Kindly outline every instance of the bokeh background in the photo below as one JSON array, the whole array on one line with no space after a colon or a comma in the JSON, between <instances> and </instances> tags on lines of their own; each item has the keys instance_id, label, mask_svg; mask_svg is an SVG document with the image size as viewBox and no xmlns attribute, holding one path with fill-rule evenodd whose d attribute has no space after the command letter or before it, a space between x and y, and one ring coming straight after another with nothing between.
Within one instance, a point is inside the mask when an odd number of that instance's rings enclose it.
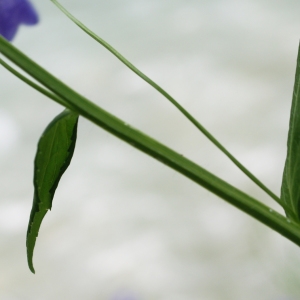
<instances>
[{"instance_id":1,"label":"bokeh background","mask_svg":"<svg viewBox=\"0 0 300 300\"><path fill-rule=\"evenodd\" d=\"M77 145L71 166L64 176L55 196L52 211L46 215L37 242L34 257L36 275L31 274L27 266L25 239L33 192L33 162L37 141L45 127L63 108L35 91L0 67L0 299L9 300L71 299L146 300L253 300L289 300L300 299L300 249L289 241L179 174L114 137L84 119L80 120ZM229 150L270 188L279 195L286 150L286 142L298 44L300 36L300 1L231 0L223 1L175 0L85 0L63 0L63 4L84 23L116 48L133 63L170 93L225 145ZM103 108L186 156L220 177L281 212L280 208L252 183L166 100L66 18L51 2L35 0L34 4L39 12L41 20L38 27L21 27L13 44L52 73Z\"/></svg>"}]
</instances>

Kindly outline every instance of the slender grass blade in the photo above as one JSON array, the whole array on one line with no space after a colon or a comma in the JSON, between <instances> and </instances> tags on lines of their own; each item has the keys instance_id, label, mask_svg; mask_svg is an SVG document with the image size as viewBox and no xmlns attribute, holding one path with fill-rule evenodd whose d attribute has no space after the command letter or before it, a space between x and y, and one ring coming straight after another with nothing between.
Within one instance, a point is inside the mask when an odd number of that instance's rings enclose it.
<instances>
[{"instance_id":1,"label":"slender grass blade","mask_svg":"<svg viewBox=\"0 0 300 300\"><path fill-rule=\"evenodd\" d=\"M201 124L182 106L168 93L161 87L136 67L123 56L114 48L104 40L89 29L82 23L77 19L66 9L56 0L51 0L64 14L86 33L103 46L123 63L136 74L150 85L171 102L181 113L203 133L210 141L232 161L242 172L263 190L274 200L284 208L284 203L282 203L281 199L270 190L256 177L244 166L212 135L205 127Z\"/></svg>"}]
</instances>

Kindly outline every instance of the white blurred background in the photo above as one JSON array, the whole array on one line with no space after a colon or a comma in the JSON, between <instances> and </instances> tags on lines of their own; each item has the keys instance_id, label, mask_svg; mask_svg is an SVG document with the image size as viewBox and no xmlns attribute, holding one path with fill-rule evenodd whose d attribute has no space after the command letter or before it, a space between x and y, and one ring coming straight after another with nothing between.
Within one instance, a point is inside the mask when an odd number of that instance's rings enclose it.
<instances>
[{"instance_id":1,"label":"white blurred background","mask_svg":"<svg viewBox=\"0 0 300 300\"><path fill-rule=\"evenodd\" d=\"M179 174L114 137L84 119L80 120L77 145L71 166L62 179L54 199L52 211L46 215L37 242L34 257L36 275L31 274L27 266L25 240L33 192L33 162L37 141L45 127L62 108L24 84L0 67L0 299L9 300L91 299L126 300L253 300L294 300L300 297L300 249L289 241ZM299 0L282 1L248 0L244 1L154 0L85 0L65 0L61 3L91 29L110 43L134 64L169 92L226 146L229 150L279 196L286 149L287 134L298 45L300 35ZM253 184L164 98L130 71L106 50L86 35L70 21L49 1L34 2L41 17L40 25L34 27L21 27L13 43L41 65L79 92L110 112L188 157L232 184L281 212L280 208Z\"/></svg>"}]
</instances>

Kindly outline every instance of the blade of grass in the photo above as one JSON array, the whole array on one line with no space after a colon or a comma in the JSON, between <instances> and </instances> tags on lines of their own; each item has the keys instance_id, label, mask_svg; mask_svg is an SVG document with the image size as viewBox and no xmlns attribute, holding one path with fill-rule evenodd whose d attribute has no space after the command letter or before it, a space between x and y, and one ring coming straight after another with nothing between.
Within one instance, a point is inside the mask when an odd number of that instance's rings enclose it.
<instances>
[{"instance_id":1,"label":"blade of grass","mask_svg":"<svg viewBox=\"0 0 300 300\"><path fill-rule=\"evenodd\" d=\"M300 46L299 44L295 79L290 117L288 138L287 147L287 154L282 181L281 192L281 198L284 203L290 208L291 212L287 211L287 216L296 221L300 222L300 153Z\"/></svg>"},{"instance_id":2,"label":"blade of grass","mask_svg":"<svg viewBox=\"0 0 300 300\"><path fill-rule=\"evenodd\" d=\"M56 78L33 61L0 36L0 50L6 57L47 88L73 106L79 114L114 135L136 148L177 171L236 207L248 214L287 238L291 241L300 246L300 226L296 223L290 220L253 198L222 180L196 164L162 144L139 131L129 126L121 120L110 114L99 107L74 91Z\"/></svg>"},{"instance_id":3,"label":"blade of grass","mask_svg":"<svg viewBox=\"0 0 300 300\"><path fill-rule=\"evenodd\" d=\"M285 207L285 203L268 188L255 176L233 156L215 137L202 126L199 122L168 93L152 80L137 68L124 57L115 49L109 44L89 29L62 6L59 2L55 0L51 0L63 13L85 32L94 39L98 42L115 56L130 69L170 101L178 110L200 130L209 140L231 160L240 170L258 186L263 190L274 200L283 207Z\"/></svg>"}]
</instances>

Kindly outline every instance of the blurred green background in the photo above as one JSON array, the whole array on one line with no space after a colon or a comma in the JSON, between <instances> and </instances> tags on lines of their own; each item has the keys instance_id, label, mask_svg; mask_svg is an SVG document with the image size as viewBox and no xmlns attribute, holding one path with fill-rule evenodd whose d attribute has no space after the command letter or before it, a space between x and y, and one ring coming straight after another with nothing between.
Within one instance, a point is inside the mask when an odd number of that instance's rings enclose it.
<instances>
[{"instance_id":1,"label":"blurred green background","mask_svg":"<svg viewBox=\"0 0 300 300\"><path fill-rule=\"evenodd\" d=\"M0 298L6 300L79 299L196 300L202 299L215 300L289 300L300 299L300 249L292 243L177 173L105 132L84 119L80 120L77 145L72 164L64 176L54 198L52 211L47 214L38 237L34 258L36 275L31 274L27 266L25 239L33 192L33 162L37 141L45 127L62 108L22 83L5 70L0 68ZM66 0L61 3L84 23L113 46L139 68L164 88L199 120L207 128L246 166L279 196L285 156L288 125L300 31L300 1L279 1L249 0L245 1L147 0L108 1L98 0ZM33 1L42 19L37 27L21 27L13 43L41 65L82 94L130 124L171 147L227 181L281 212L280 208L243 175L166 100L66 18L50 1Z\"/></svg>"}]
</instances>

